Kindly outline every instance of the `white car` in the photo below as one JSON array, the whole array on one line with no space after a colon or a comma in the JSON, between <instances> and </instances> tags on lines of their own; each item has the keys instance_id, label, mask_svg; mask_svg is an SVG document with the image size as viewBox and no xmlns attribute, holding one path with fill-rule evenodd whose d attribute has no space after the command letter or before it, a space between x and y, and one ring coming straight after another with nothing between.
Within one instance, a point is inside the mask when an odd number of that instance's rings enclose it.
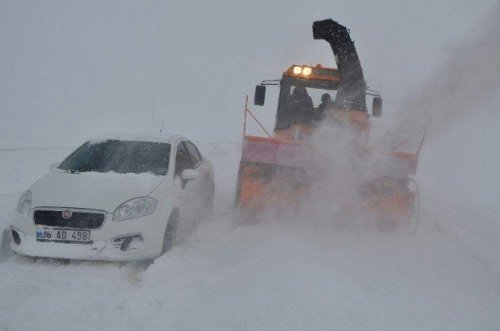
<instances>
[{"instance_id":1,"label":"white car","mask_svg":"<svg viewBox=\"0 0 500 331\"><path fill-rule=\"evenodd\" d=\"M159 137L142 134L113 134L86 142L32 185L20 198L11 222L11 246L15 252L22 255L72 259L126 261L156 258L171 248L175 235L183 228L191 228L201 215L211 213L214 193L214 178L212 163L204 157L193 143L178 135Z\"/></svg>"}]
</instances>

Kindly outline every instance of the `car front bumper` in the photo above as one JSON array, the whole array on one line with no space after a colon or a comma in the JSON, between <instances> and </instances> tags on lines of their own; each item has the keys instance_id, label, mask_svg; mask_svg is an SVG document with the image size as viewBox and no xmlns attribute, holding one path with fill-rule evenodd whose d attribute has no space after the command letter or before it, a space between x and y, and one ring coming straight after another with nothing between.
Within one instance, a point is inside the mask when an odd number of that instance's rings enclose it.
<instances>
[{"instance_id":1,"label":"car front bumper","mask_svg":"<svg viewBox=\"0 0 500 331\"><path fill-rule=\"evenodd\" d=\"M111 219L113 215L108 215L103 225L97 229L90 230L91 243L72 243L37 241L36 232L37 227L30 216L16 215L10 228L12 249L18 254L36 257L42 257L87 260L128 261L155 258L161 254L163 239L163 231L158 230L160 223L153 214L139 219L116 222Z\"/></svg>"}]
</instances>

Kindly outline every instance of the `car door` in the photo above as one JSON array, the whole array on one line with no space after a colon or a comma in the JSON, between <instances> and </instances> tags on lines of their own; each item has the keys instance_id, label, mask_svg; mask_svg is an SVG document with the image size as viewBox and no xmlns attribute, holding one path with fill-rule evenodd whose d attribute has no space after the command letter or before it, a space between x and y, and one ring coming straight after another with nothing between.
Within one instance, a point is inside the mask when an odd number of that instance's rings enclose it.
<instances>
[{"instance_id":1,"label":"car door","mask_svg":"<svg viewBox=\"0 0 500 331\"><path fill-rule=\"evenodd\" d=\"M180 224L182 227L189 226L195 216L196 209L194 206L197 202L197 179L186 181L182 179L182 172L187 169L193 169L193 164L190 156L183 142L184 141L179 141L176 146L174 185L179 193L179 207L181 214L182 224Z\"/></svg>"},{"instance_id":2,"label":"car door","mask_svg":"<svg viewBox=\"0 0 500 331\"><path fill-rule=\"evenodd\" d=\"M193 169L197 170L199 173L199 177L195 181L195 185L197 206L196 206L199 212L203 211L202 207L206 206L206 203L210 189L210 184L211 178L210 167L208 163L204 161L200 153L196 147L192 142L188 141L184 141L184 144L191 160L191 164L193 165Z\"/></svg>"}]
</instances>

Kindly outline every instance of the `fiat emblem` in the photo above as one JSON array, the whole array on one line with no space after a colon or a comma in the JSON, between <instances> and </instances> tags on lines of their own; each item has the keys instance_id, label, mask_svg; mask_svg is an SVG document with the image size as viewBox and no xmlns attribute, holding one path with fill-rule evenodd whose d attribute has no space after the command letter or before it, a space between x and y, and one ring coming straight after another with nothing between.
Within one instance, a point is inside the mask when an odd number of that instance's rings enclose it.
<instances>
[{"instance_id":1,"label":"fiat emblem","mask_svg":"<svg viewBox=\"0 0 500 331\"><path fill-rule=\"evenodd\" d=\"M72 216L72 211L70 210L64 210L63 209L62 214L63 219L67 220L71 218Z\"/></svg>"}]
</instances>

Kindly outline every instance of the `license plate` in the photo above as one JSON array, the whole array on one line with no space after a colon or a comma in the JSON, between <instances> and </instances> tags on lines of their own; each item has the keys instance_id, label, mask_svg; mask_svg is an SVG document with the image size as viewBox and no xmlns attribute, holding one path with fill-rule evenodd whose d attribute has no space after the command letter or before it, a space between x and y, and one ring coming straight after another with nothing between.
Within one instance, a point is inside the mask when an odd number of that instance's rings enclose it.
<instances>
[{"instance_id":1,"label":"license plate","mask_svg":"<svg viewBox=\"0 0 500 331\"><path fill-rule=\"evenodd\" d=\"M69 243L91 243L90 230L69 229L51 228L37 228L36 233L36 240L39 241L62 242Z\"/></svg>"}]
</instances>

